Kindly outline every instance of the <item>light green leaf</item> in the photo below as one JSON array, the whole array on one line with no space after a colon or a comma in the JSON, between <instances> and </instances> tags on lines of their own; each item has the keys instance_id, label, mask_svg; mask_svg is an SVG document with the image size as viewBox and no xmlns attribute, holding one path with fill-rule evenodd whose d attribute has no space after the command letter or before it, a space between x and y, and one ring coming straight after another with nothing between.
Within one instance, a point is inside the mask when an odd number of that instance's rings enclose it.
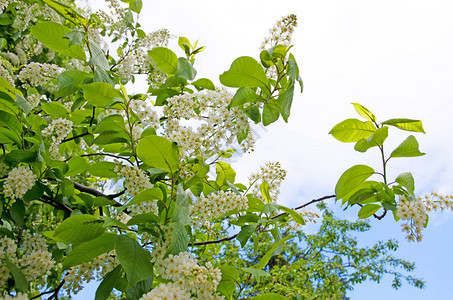
<instances>
[{"instance_id":1,"label":"light green leaf","mask_svg":"<svg viewBox=\"0 0 453 300\"><path fill-rule=\"evenodd\" d=\"M363 138L367 138L377 130L370 121L364 122L357 119L347 119L334 126L333 129L329 132L333 137L342 142L357 142Z\"/></svg>"},{"instance_id":2,"label":"light green leaf","mask_svg":"<svg viewBox=\"0 0 453 300\"><path fill-rule=\"evenodd\" d=\"M279 209L289 214L297 223L301 225L305 225L305 222L303 218L298 212L293 209L280 205L279 204Z\"/></svg>"},{"instance_id":3,"label":"light green leaf","mask_svg":"<svg viewBox=\"0 0 453 300\"><path fill-rule=\"evenodd\" d=\"M420 132L425 133L425 132L422 125L422 121L409 119L400 118L398 119L392 119L382 122L382 124L386 125L390 125L398 128L403 130L416 132Z\"/></svg>"},{"instance_id":4,"label":"light green leaf","mask_svg":"<svg viewBox=\"0 0 453 300\"><path fill-rule=\"evenodd\" d=\"M83 90L87 102L94 106L103 107L111 100L116 97L122 98L122 94L108 83L100 82L96 82L81 86Z\"/></svg>"},{"instance_id":5,"label":"light green leaf","mask_svg":"<svg viewBox=\"0 0 453 300\"><path fill-rule=\"evenodd\" d=\"M236 267L232 266L224 265L220 265L219 268L221 272L222 276L221 280L218 285L217 288L217 292L221 293L221 294L226 296L228 299L232 297L235 290L236 282L239 278L239 274Z\"/></svg>"},{"instance_id":6,"label":"light green leaf","mask_svg":"<svg viewBox=\"0 0 453 300\"><path fill-rule=\"evenodd\" d=\"M198 90L205 89L211 90L215 90L215 86L211 80L206 78L201 78L197 80L192 82L191 84L197 88Z\"/></svg>"},{"instance_id":7,"label":"light green leaf","mask_svg":"<svg viewBox=\"0 0 453 300\"><path fill-rule=\"evenodd\" d=\"M16 94L16 105L24 111L25 115L28 115L32 109L31 105L30 104L22 95Z\"/></svg>"},{"instance_id":8,"label":"light green leaf","mask_svg":"<svg viewBox=\"0 0 453 300\"><path fill-rule=\"evenodd\" d=\"M413 177L411 173L410 172L406 172L399 175L398 176L395 180L395 182L396 182L407 188L407 189L411 194L414 193L415 187L415 182Z\"/></svg>"},{"instance_id":9,"label":"light green leaf","mask_svg":"<svg viewBox=\"0 0 453 300\"><path fill-rule=\"evenodd\" d=\"M219 186L222 186L227 181L234 184L236 173L231 167L228 163L220 161L216 163L216 175L217 173L216 181Z\"/></svg>"},{"instance_id":10,"label":"light green leaf","mask_svg":"<svg viewBox=\"0 0 453 300\"><path fill-rule=\"evenodd\" d=\"M263 125L266 126L278 120L278 119L280 115L280 107L277 103L269 101L264 104L263 109L262 116L263 114L262 121Z\"/></svg>"},{"instance_id":11,"label":"light green leaf","mask_svg":"<svg viewBox=\"0 0 453 300\"><path fill-rule=\"evenodd\" d=\"M274 293L266 293L259 295L252 298L252 300L287 300L288 298L280 294Z\"/></svg>"},{"instance_id":12,"label":"light green leaf","mask_svg":"<svg viewBox=\"0 0 453 300\"><path fill-rule=\"evenodd\" d=\"M154 167L173 173L177 171L179 167L179 153L176 144L171 142L164 137L151 135L143 138L139 141L136 148L138 157L145 163L150 166Z\"/></svg>"},{"instance_id":13,"label":"light green leaf","mask_svg":"<svg viewBox=\"0 0 453 300\"><path fill-rule=\"evenodd\" d=\"M153 49L148 51L148 54L152 59L158 68L163 72L169 75L175 75L178 70L178 58L175 53L167 48L163 47L157 47Z\"/></svg>"},{"instance_id":14,"label":"light green leaf","mask_svg":"<svg viewBox=\"0 0 453 300\"><path fill-rule=\"evenodd\" d=\"M58 1L52 0L43 0L44 2L67 20L68 20L79 26L86 26L87 24L87 19L80 14L72 7Z\"/></svg>"},{"instance_id":15,"label":"light green leaf","mask_svg":"<svg viewBox=\"0 0 453 300\"><path fill-rule=\"evenodd\" d=\"M0 110L0 125L1 127L5 127L13 130L18 134L20 134L22 131L22 126L17 117L13 115L2 110Z\"/></svg>"},{"instance_id":16,"label":"light green leaf","mask_svg":"<svg viewBox=\"0 0 453 300\"><path fill-rule=\"evenodd\" d=\"M183 225L189 225L190 221L189 211L189 202L188 197L184 190L182 183L178 185L177 189L176 202L172 219L173 222L179 222Z\"/></svg>"},{"instance_id":17,"label":"light green leaf","mask_svg":"<svg viewBox=\"0 0 453 300\"><path fill-rule=\"evenodd\" d=\"M68 218L61 223L57 228L54 236L60 240L70 244L79 244L96 238L104 233L105 229L103 226L103 222L96 217L91 215L81 214L83 215L75 215Z\"/></svg>"},{"instance_id":18,"label":"light green leaf","mask_svg":"<svg viewBox=\"0 0 453 300\"><path fill-rule=\"evenodd\" d=\"M369 177L374 174L374 169L368 166L364 165L355 165L349 169L344 172L336 184L335 191L337 199L341 199L352 191L365 181Z\"/></svg>"},{"instance_id":19,"label":"light green leaf","mask_svg":"<svg viewBox=\"0 0 453 300\"><path fill-rule=\"evenodd\" d=\"M91 165L89 172L91 175L103 178L113 178L117 177L117 175L114 171L115 165L116 167L115 163L106 161L100 161Z\"/></svg>"},{"instance_id":20,"label":"light green leaf","mask_svg":"<svg viewBox=\"0 0 453 300\"><path fill-rule=\"evenodd\" d=\"M267 85L268 80L262 67L256 60L251 57L243 56L236 59L232 64L229 70L225 72L219 76L220 82L224 85L230 87L263 87Z\"/></svg>"},{"instance_id":21,"label":"light green leaf","mask_svg":"<svg viewBox=\"0 0 453 300\"><path fill-rule=\"evenodd\" d=\"M266 253L254 267L254 268L259 269L261 269L265 267L271 258L274 254L274 251L276 251L280 245L281 245L286 241L289 239L293 238L295 236L287 236L275 243L273 245L270 250L266 252Z\"/></svg>"},{"instance_id":22,"label":"light green leaf","mask_svg":"<svg viewBox=\"0 0 453 300\"><path fill-rule=\"evenodd\" d=\"M32 35L48 48L61 54L65 55L85 61L86 57L85 53L83 49L80 45L74 44L71 46L69 46L69 40L64 37L67 33L71 32L71 30L65 26L60 24L49 21L43 21L32 27L31 30Z\"/></svg>"},{"instance_id":23,"label":"light green leaf","mask_svg":"<svg viewBox=\"0 0 453 300\"><path fill-rule=\"evenodd\" d=\"M91 76L90 74L82 71L76 70L70 70L60 73L57 78L58 82L58 86L57 97L65 97L74 93L78 91L82 85L85 79Z\"/></svg>"},{"instance_id":24,"label":"light green leaf","mask_svg":"<svg viewBox=\"0 0 453 300\"><path fill-rule=\"evenodd\" d=\"M81 173L83 173L89 170L90 169L90 165L88 163L85 158L78 156L74 156L68 161L69 169L67 173L66 172L66 176L72 176L77 175Z\"/></svg>"},{"instance_id":25,"label":"light green leaf","mask_svg":"<svg viewBox=\"0 0 453 300\"><path fill-rule=\"evenodd\" d=\"M131 0L129 3L129 8L133 11L139 14L141 11L143 5L142 0Z\"/></svg>"},{"instance_id":26,"label":"light green leaf","mask_svg":"<svg viewBox=\"0 0 453 300\"><path fill-rule=\"evenodd\" d=\"M290 112L294 95L294 85L292 85L282 93L279 96L277 100L277 104L278 102L280 106L280 111L282 116L286 123L287 122L290 115Z\"/></svg>"},{"instance_id":27,"label":"light green leaf","mask_svg":"<svg viewBox=\"0 0 453 300\"><path fill-rule=\"evenodd\" d=\"M103 131L98 137L97 136L93 142L97 145L109 145L115 143L124 143L128 142L129 138L129 137L125 132L111 131Z\"/></svg>"},{"instance_id":28,"label":"light green leaf","mask_svg":"<svg viewBox=\"0 0 453 300\"><path fill-rule=\"evenodd\" d=\"M255 268L242 268L241 270L248 273L252 274L254 278L255 278L259 281L260 278L262 277L266 277L271 276L270 274L263 270Z\"/></svg>"},{"instance_id":29,"label":"light green leaf","mask_svg":"<svg viewBox=\"0 0 453 300\"><path fill-rule=\"evenodd\" d=\"M109 64L103 50L98 46L96 42L95 42L90 39L89 42L90 48L89 48L91 56L90 61L87 63L90 65L96 66L104 70L108 70L109 68Z\"/></svg>"},{"instance_id":30,"label":"light green leaf","mask_svg":"<svg viewBox=\"0 0 453 300\"><path fill-rule=\"evenodd\" d=\"M259 97L253 89L249 88L239 88L236 92L232 99L231 103L228 106L228 108L236 107L237 106L241 106L246 103L252 102L256 102L257 101Z\"/></svg>"},{"instance_id":31,"label":"light green leaf","mask_svg":"<svg viewBox=\"0 0 453 300\"><path fill-rule=\"evenodd\" d=\"M100 255L108 252L114 249L117 235L112 233L104 233L98 237L89 241L80 244L72 249L70 253L66 257L63 262L63 270L66 270L73 266L79 265L90 261Z\"/></svg>"},{"instance_id":32,"label":"light green leaf","mask_svg":"<svg viewBox=\"0 0 453 300\"><path fill-rule=\"evenodd\" d=\"M416 139L413 135L411 135L403 141L391 154L390 157L413 157L425 155L425 153L420 152L419 149L419 145Z\"/></svg>"},{"instance_id":33,"label":"light green leaf","mask_svg":"<svg viewBox=\"0 0 453 300\"><path fill-rule=\"evenodd\" d=\"M68 113L68 112L61 102L47 102L46 103L42 103L41 107L43 111L50 115L58 118L66 116Z\"/></svg>"},{"instance_id":34,"label":"light green leaf","mask_svg":"<svg viewBox=\"0 0 453 300\"><path fill-rule=\"evenodd\" d=\"M365 139L365 138L357 142L354 148L357 151L361 152L365 152L370 148L377 146L382 146L384 142L388 136L388 128L389 127L385 126L384 127L377 129L372 135Z\"/></svg>"},{"instance_id":35,"label":"light green leaf","mask_svg":"<svg viewBox=\"0 0 453 300\"><path fill-rule=\"evenodd\" d=\"M267 182L268 181L263 181L260 186L261 195L262 195L267 203L271 203L273 202L269 192L269 186Z\"/></svg>"},{"instance_id":36,"label":"light green leaf","mask_svg":"<svg viewBox=\"0 0 453 300\"><path fill-rule=\"evenodd\" d=\"M137 241L125 235L117 236L115 243L115 249L118 259L126 273L128 282L130 286L138 282L146 279L153 275L153 265L151 262L151 256L149 252L145 250L139 245Z\"/></svg>"},{"instance_id":37,"label":"light green leaf","mask_svg":"<svg viewBox=\"0 0 453 300\"><path fill-rule=\"evenodd\" d=\"M126 130L123 116L122 116L118 114L114 114L106 117L100 121L93 132L94 133L101 133L105 131L112 131L125 132Z\"/></svg>"},{"instance_id":38,"label":"light green leaf","mask_svg":"<svg viewBox=\"0 0 453 300\"><path fill-rule=\"evenodd\" d=\"M370 217L382 207L380 204L367 204L362 207L359 212L358 215L360 219L364 219Z\"/></svg>"},{"instance_id":39,"label":"light green leaf","mask_svg":"<svg viewBox=\"0 0 453 300\"><path fill-rule=\"evenodd\" d=\"M178 76L184 78L188 80L193 80L195 77L197 73L193 66L192 65L186 58L181 57L179 58L178 59L178 68L176 73L175 76Z\"/></svg>"},{"instance_id":40,"label":"light green leaf","mask_svg":"<svg viewBox=\"0 0 453 300\"><path fill-rule=\"evenodd\" d=\"M126 206L128 206L146 201L155 200L163 200L163 194L161 190L161 189L154 187L153 188L143 191L136 195Z\"/></svg>"},{"instance_id":41,"label":"light green leaf","mask_svg":"<svg viewBox=\"0 0 453 300\"><path fill-rule=\"evenodd\" d=\"M352 103L357 112L364 118L369 121L376 122L376 118L368 109L361 105L357 103Z\"/></svg>"},{"instance_id":42,"label":"light green leaf","mask_svg":"<svg viewBox=\"0 0 453 300\"><path fill-rule=\"evenodd\" d=\"M187 231L185 227L182 223L178 222L171 222L169 224L172 229L172 238L166 254L171 254L175 255L179 254L179 253L187 250L189 239Z\"/></svg>"}]
</instances>

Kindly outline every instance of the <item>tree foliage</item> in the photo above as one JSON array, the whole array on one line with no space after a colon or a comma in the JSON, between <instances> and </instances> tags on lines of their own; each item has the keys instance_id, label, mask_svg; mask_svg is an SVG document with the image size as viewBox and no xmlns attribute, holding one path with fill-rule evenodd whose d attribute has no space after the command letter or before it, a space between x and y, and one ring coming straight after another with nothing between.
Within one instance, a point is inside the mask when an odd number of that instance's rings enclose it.
<instances>
[{"instance_id":1,"label":"tree foliage","mask_svg":"<svg viewBox=\"0 0 453 300\"><path fill-rule=\"evenodd\" d=\"M359 218L382 217L392 210L396 219L408 220L404 227L410 240L421 240L421 230L427 223L426 210L449 207L451 199L436 195L426 200L416 198L414 180L409 172L402 173L391 183L385 171L391 158L423 156L415 136L411 135L386 157L383 148L391 127L414 132L424 132L421 120L393 119L379 123L369 110L358 104L353 105L364 120L348 119L335 126L330 133L341 142L356 142L355 149L361 153L377 146L382 157L383 172L366 165L354 165L342 175L335 188L336 194L308 202L294 209L277 204L280 183L287 174L278 163L269 163L251 177L248 183L237 182L235 170L229 164L237 151L248 152L254 147L253 123L268 126L281 118L288 121L295 92L303 88L296 59L292 53L291 35L298 21L294 15L282 18L272 30L256 57L242 56L232 62L230 68L218 77L222 86L216 86L209 78L198 78L195 66L196 57L205 49L184 37L178 37L179 50L168 48L168 40L173 37L164 28L147 34L138 22L143 0L107 1L109 12L89 12L75 6L74 1L38 0L0 0L0 202L1 226L0 291L5 297L54 298L78 293L90 279L101 280L94 299L106 299L113 296L128 299L153 299L167 295L175 298L228 299L240 294L244 285L235 284L246 273L249 279L267 276L290 276L286 271L275 271L268 263L275 264L275 253L296 247L282 228L293 221L303 226L307 219L297 211L305 206L330 198L340 199L346 206L360 205ZM225 247L255 245L262 232L272 232L275 242L252 268L240 262L227 263ZM279 291L254 285L256 299L286 299ZM327 213L326 221L336 225L328 230L336 236L344 236L343 227ZM347 270L335 267L334 271L322 275L317 284ZM327 263L310 250L307 255L314 265ZM375 279L380 276L379 266L362 272ZM148 88L137 93L133 84L137 81L146 81ZM307 293L317 292L319 287L312 281L307 287ZM348 283L338 282L343 290L355 283L351 274ZM390 249L394 244L385 244L382 249ZM379 181L368 180L372 176L379 177ZM311 238L297 233L308 242Z\"/></svg>"}]
</instances>

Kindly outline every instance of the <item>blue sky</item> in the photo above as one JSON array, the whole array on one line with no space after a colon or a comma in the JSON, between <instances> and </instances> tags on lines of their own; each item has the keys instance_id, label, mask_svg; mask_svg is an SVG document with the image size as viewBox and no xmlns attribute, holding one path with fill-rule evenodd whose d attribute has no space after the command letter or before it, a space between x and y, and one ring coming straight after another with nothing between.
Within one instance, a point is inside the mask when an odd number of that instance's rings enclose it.
<instances>
[{"instance_id":1,"label":"blue sky","mask_svg":"<svg viewBox=\"0 0 453 300\"><path fill-rule=\"evenodd\" d=\"M235 165L238 175L245 181L249 174L268 161L279 161L289 171L279 201L285 205L294 207L315 198L333 193L336 181L344 170L355 164L364 163L377 168L380 164L377 151L364 154L353 151L353 144L342 144L327 134L333 126L346 118L357 117L350 102L358 102L370 109L381 120L403 117L423 120L427 135L416 134L422 152L427 152L426 156L413 159L396 159L390 162L389 176L394 178L400 173L408 171L413 172L416 182L416 192L422 194L432 191L453 193L451 181L453 177L453 126L451 120L453 93L453 21L451 17L453 2L446 0L418 1L395 0L365 1L354 0L286 1L222 1L194 0L190 1L144 1L141 23L147 31L167 28L174 34L188 37L191 41L197 40L208 48L197 58L195 66L199 77L217 78L238 56L247 55L257 57L259 45L269 29L280 17L292 13L298 14L299 25L294 36L293 52L298 60L305 86L304 94L296 95L289 124L280 122L268 128L257 128L260 137L254 153L238 159ZM400 250L395 255L417 263L416 275L427 280L427 288L422 291L407 286L397 291L392 290L390 280L379 284L363 284L351 294L352 299L428 299L449 299L453 292L450 275L453 268L451 231L453 227L453 212L430 216L430 226L425 230L423 243L406 243L398 225L391 217L379 222L373 221L373 230L359 237L365 243L392 238L400 239ZM388 153L407 136L391 130ZM357 211L352 209L345 216L354 220ZM93 8L99 7L103 1L92 1Z\"/></svg>"}]
</instances>

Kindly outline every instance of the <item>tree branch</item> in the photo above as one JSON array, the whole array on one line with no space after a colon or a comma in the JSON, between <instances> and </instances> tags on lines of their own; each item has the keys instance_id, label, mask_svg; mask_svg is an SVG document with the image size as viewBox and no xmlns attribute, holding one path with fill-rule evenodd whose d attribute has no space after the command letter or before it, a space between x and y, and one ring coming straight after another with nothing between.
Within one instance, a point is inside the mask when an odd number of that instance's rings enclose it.
<instances>
[{"instance_id":1,"label":"tree branch","mask_svg":"<svg viewBox=\"0 0 453 300\"><path fill-rule=\"evenodd\" d=\"M228 237L216 240L207 241L199 242L195 242L188 245L190 246L197 246L211 244L220 243L225 241L229 241L237 237L239 233ZM302 205L295 208L293 210L297 210L305 207L314 203L322 201L327 199L334 198L337 196L335 195L328 195L330 196L326 196L316 199L312 200ZM288 213L282 213L270 218L274 219L286 214Z\"/></svg>"},{"instance_id":2,"label":"tree branch","mask_svg":"<svg viewBox=\"0 0 453 300\"><path fill-rule=\"evenodd\" d=\"M114 201L114 199L124 194L126 190L124 190L118 193L114 194L107 195L98 190L95 189L90 187L85 186L76 182L72 181L73 185L74 183L74 188L82 192L85 192L94 196L99 197L104 197L110 200ZM115 201L115 202L114 206L119 207L123 205L119 203Z\"/></svg>"},{"instance_id":3,"label":"tree branch","mask_svg":"<svg viewBox=\"0 0 453 300\"><path fill-rule=\"evenodd\" d=\"M43 202L47 203L57 208L59 208L68 212L68 213L72 213L72 209L66 205L62 203L57 200L45 195L43 195L39 200Z\"/></svg>"}]
</instances>

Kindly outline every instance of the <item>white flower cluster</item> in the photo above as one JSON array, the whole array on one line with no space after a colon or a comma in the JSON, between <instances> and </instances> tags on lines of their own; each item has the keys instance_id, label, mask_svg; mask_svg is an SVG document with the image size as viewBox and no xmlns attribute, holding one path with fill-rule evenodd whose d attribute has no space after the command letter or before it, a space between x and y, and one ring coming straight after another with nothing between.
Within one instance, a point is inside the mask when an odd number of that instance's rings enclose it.
<instances>
[{"instance_id":1,"label":"white flower cluster","mask_svg":"<svg viewBox=\"0 0 453 300\"><path fill-rule=\"evenodd\" d=\"M27 64L32 57L41 53L43 49L42 44L35 38L31 34L27 35L21 36L21 40L16 44L14 51L17 55L17 59L10 59L11 62L16 65L23 64L23 65Z\"/></svg>"},{"instance_id":2,"label":"white flower cluster","mask_svg":"<svg viewBox=\"0 0 453 300\"><path fill-rule=\"evenodd\" d=\"M4 59L0 59L0 76L8 81L9 84L13 87L15 86L13 78L8 70L4 65L8 63L3 60Z\"/></svg>"},{"instance_id":3,"label":"white flower cluster","mask_svg":"<svg viewBox=\"0 0 453 300\"><path fill-rule=\"evenodd\" d=\"M442 210L440 211L449 210L453 211L453 195L444 195L433 192L433 193L427 195L422 199L424 200L426 209L428 212Z\"/></svg>"},{"instance_id":4,"label":"white flower cluster","mask_svg":"<svg viewBox=\"0 0 453 300\"><path fill-rule=\"evenodd\" d=\"M139 168L135 165L131 166L127 165L121 165L118 161L113 171L118 174L118 179L124 179L123 185L126 190L127 194L132 197L137 195L141 191L152 188L154 186L150 182L146 174Z\"/></svg>"},{"instance_id":5,"label":"white flower cluster","mask_svg":"<svg viewBox=\"0 0 453 300\"><path fill-rule=\"evenodd\" d=\"M8 177L5 179L3 187L4 189L3 191L5 196L11 198L13 202L17 199L19 199L23 197L27 191L31 189L34 185L37 179L36 175L27 167L23 166L15 168L8 173Z\"/></svg>"},{"instance_id":6,"label":"white flower cluster","mask_svg":"<svg viewBox=\"0 0 453 300\"><path fill-rule=\"evenodd\" d=\"M165 299L170 300L187 300L191 298L190 293L182 289L178 284L174 283L168 283L166 284L161 284L156 287L148 293L143 295L139 300L161 300Z\"/></svg>"},{"instance_id":7,"label":"white flower cluster","mask_svg":"<svg viewBox=\"0 0 453 300\"><path fill-rule=\"evenodd\" d=\"M270 29L269 36L265 37L265 38L261 46L261 50L272 47L278 44L282 44L288 46L291 44L292 35L297 24L297 17L294 13L281 19Z\"/></svg>"},{"instance_id":8,"label":"white flower cluster","mask_svg":"<svg viewBox=\"0 0 453 300\"><path fill-rule=\"evenodd\" d=\"M32 94L27 97L27 100L32 108L34 108L38 106L40 102L41 96L41 94L37 93L33 94Z\"/></svg>"},{"instance_id":9,"label":"white flower cluster","mask_svg":"<svg viewBox=\"0 0 453 300\"><path fill-rule=\"evenodd\" d=\"M149 74L148 81L156 85L162 84L166 78L166 75L159 70L154 64L148 55L147 50L157 47L166 47L171 36L166 28L151 33L142 38L139 38L136 42L135 46L125 54L125 58L119 63L118 68L119 75L124 78L130 78L131 75L136 74Z\"/></svg>"},{"instance_id":10,"label":"white flower cluster","mask_svg":"<svg viewBox=\"0 0 453 300\"><path fill-rule=\"evenodd\" d=\"M30 22L36 22L40 19L49 20L56 22L60 22L61 19L58 14L49 7L41 5L37 3L28 3L25 1L9 1L14 4L14 8L17 14L13 25L16 28L22 31L29 27Z\"/></svg>"},{"instance_id":11,"label":"white flower cluster","mask_svg":"<svg viewBox=\"0 0 453 300\"><path fill-rule=\"evenodd\" d=\"M59 73L59 68L57 65L44 63L31 62L24 66L19 73L18 78L23 84L22 87L25 88L40 86L45 85L52 79L57 77Z\"/></svg>"},{"instance_id":12,"label":"white flower cluster","mask_svg":"<svg viewBox=\"0 0 453 300\"><path fill-rule=\"evenodd\" d=\"M182 252L175 256L172 255L156 263L157 270L163 278L172 281L183 290L190 292L198 296L198 299L211 299L221 279L221 273L218 268L214 268L210 262L206 263L206 266L200 266L196 258L190 252Z\"/></svg>"},{"instance_id":13,"label":"white flower cluster","mask_svg":"<svg viewBox=\"0 0 453 300\"><path fill-rule=\"evenodd\" d=\"M115 37L118 39L122 38L128 29L126 25L126 16L128 9L121 7L120 3L116 0L106 0L108 8L109 8L110 12L108 13L104 11L100 10L96 13L101 20L102 20L102 24L106 26L107 30L111 32L115 32Z\"/></svg>"},{"instance_id":14,"label":"white flower cluster","mask_svg":"<svg viewBox=\"0 0 453 300\"><path fill-rule=\"evenodd\" d=\"M217 193L212 193L207 196L200 196L190 207L190 211L192 222L194 226L200 226L206 222L204 221L211 221L224 214L232 210L236 209L240 210L247 209L248 205L248 201L246 197L235 193L231 191L220 191Z\"/></svg>"},{"instance_id":15,"label":"white flower cluster","mask_svg":"<svg viewBox=\"0 0 453 300\"><path fill-rule=\"evenodd\" d=\"M409 222L406 224L402 224L402 231L407 233L406 239L409 241L415 241L420 242L423 238L422 231L427 220L427 214L425 206L423 202L420 198L414 198L409 201L405 197L401 197L397 206L397 216L401 218L401 220L406 220Z\"/></svg>"},{"instance_id":16,"label":"white flower cluster","mask_svg":"<svg viewBox=\"0 0 453 300\"><path fill-rule=\"evenodd\" d=\"M154 111L152 107L145 101L139 100L131 100L129 104L129 107L137 116L140 119L141 125L144 128L151 126L155 129L159 128L159 117L156 111Z\"/></svg>"},{"instance_id":17,"label":"white flower cluster","mask_svg":"<svg viewBox=\"0 0 453 300\"><path fill-rule=\"evenodd\" d=\"M12 263L21 269L27 281L33 281L37 280L38 285L44 286L45 284L46 275L50 275L50 271L55 267L55 262L52 258L51 254L47 249L46 239L41 235L34 235L27 231L22 232L22 244L20 247L10 238L6 237L0 238L0 253L6 254ZM10 270L1 257L0 260L0 292L5 286L7 281L10 276Z\"/></svg>"},{"instance_id":18,"label":"white flower cluster","mask_svg":"<svg viewBox=\"0 0 453 300\"><path fill-rule=\"evenodd\" d=\"M44 137L52 136L52 143L49 149L50 155L52 159L59 160L63 159L59 152L59 147L62 142L67 135L71 132L73 125L72 121L63 118L59 118L54 120L41 132Z\"/></svg>"},{"instance_id":19,"label":"white flower cluster","mask_svg":"<svg viewBox=\"0 0 453 300\"><path fill-rule=\"evenodd\" d=\"M93 278L98 280L104 277L108 273L114 269L119 263L116 257L115 250L103 254L97 257L90 262L86 263L70 268L64 277L65 281L63 288L67 291L68 295L72 293L77 294L83 287L83 282L89 283Z\"/></svg>"},{"instance_id":20,"label":"white flower cluster","mask_svg":"<svg viewBox=\"0 0 453 300\"><path fill-rule=\"evenodd\" d=\"M249 132L247 138L240 144L244 152L252 149L254 144L254 139L251 133L247 117L244 112L236 108L228 109L226 108L232 99L232 94L223 87L214 91L206 90L190 94L185 94L172 97L167 99L168 103L164 108L164 114L169 118L165 126L165 133L170 140L177 142L182 153L187 156L196 155L200 155L204 157L209 157L215 153L225 149L237 141L237 135L245 132ZM182 125L182 121L191 119L199 127L194 131L191 127Z\"/></svg>"},{"instance_id":21,"label":"white flower cluster","mask_svg":"<svg viewBox=\"0 0 453 300\"><path fill-rule=\"evenodd\" d=\"M317 223L318 219L321 217L319 213L313 211L308 209L303 209L297 212L303 217L305 223L313 222L311 223ZM294 232L302 229L302 225L294 221L290 222L288 222L284 224L285 227Z\"/></svg>"},{"instance_id":22,"label":"white flower cluster","mask_svg":"<svg viewBox=\"0 0 453 300\"><path fill-rule=\"evenodd\" d=\"M280 186L282 182L286 177L287 171L282 168L279 162L274 163L266 163L265 166L262 166L260 172L254 173L249 176L249 184L251 187L251 193L255 196L259 198L264 201L265 200L261 192L260 187L263 182L267 182L269 189L269 193L273 201L276 202L279 192Z\"/></svg>"}]
</instances>

